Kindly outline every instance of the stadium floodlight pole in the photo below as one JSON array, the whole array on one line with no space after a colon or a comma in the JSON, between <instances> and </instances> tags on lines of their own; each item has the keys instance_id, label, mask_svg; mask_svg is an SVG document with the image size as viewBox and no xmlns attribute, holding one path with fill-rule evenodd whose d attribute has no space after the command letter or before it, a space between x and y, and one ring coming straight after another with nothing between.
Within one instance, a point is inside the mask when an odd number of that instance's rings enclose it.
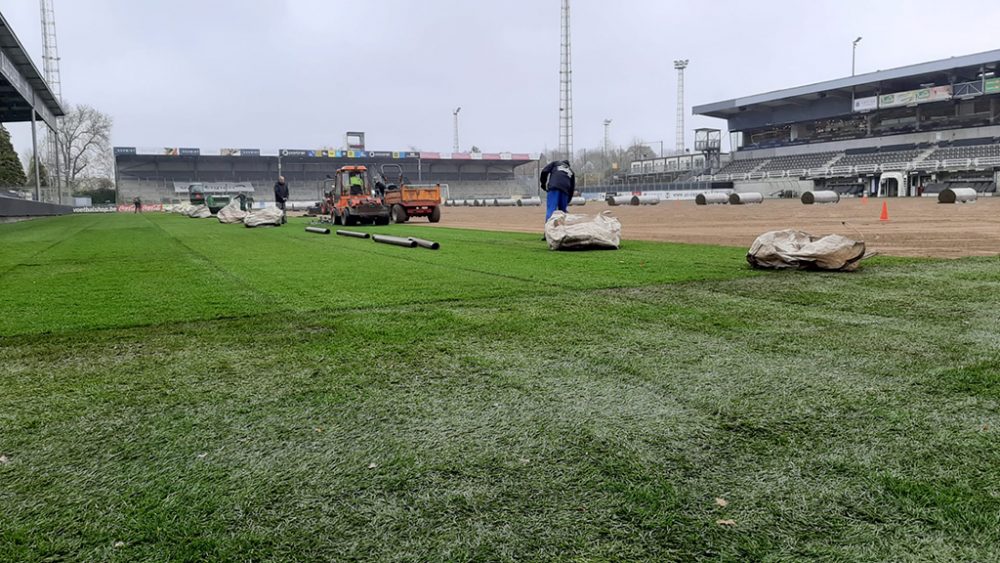
<instances>
[{"instance_id":1,"label":"stadium floodlight pole","mask_svg":"<svg viewBox=\"0 0 1000 563\"><path fill-rule=\"evenodd\" d=\"M53 0L40 0L40 9L43 45L42 57L44 78L49 88L56 98L59 104L63 103L61 91L61 84L59 64L60 58L58 52ZM56 172L54 186L57 192L57 199L61 204L63 181L60 168L60 154L58 137L61 130L61 124L62 118L54 117L54 124L46 134L46 159L50 172L53 168Z\"/></svg>"},{"instance_id":2,"label":"stadium floodlight pole","mask_svg":"<svg viewBox=\"0 0 1000 563\"><path fill-rule=\"evenodd\" d=\"M689 60L674 60L674 68L678 71L677 86L676 131L676 149L678 153L683 153L685 144L684 133L684 70L688 67Z\"/></svg>"},{"instance_id":3,"label":"stadium floodlight pole","mask_svg":"<svg viewBox=\"0 0 1000 563\"><path fill-rule=\"evenodd\" d=\"M861 41L863 37L859 36L853 41L852 46L852 76L855 76L856 50L857 46Z\"/></svg>"},{"instance_id":4,"label":"stadium floodlight pole","mask_svg":"<svg viewBox=\"0 0 1000 563\"><path fill-rule=\"evenodd\" d=\"M612 119L606 119L603 121L604 129L604 145L603 147L605 160L608 156L608 153L610 142L609 128L612 122Z\"/></svg>"},{"instance_id":5,"label":"stadium floodlight pole","mask_svg":"<svg viewBox=\"0 0 1000 563\"><path fill-rule=\"evenodd\" d=\"M459 114L462 108L458 106L453 112L454 125L453 148L453 153L460 153L459 134Z\"/></svg>"},{"instance_id":6,"label":"stadium floodlight pole","mask_svg":"<svg viewBox=\"0 0 1000 563\"><path fill-rule=\"evenodd\" d=\"M574 139L573 124L572 73L570 10L570 0L561 0L561 33L560 56L559 145L559 151L563 158L572 161L573 157L573 143Z\"/></svg>"}]
</instances>

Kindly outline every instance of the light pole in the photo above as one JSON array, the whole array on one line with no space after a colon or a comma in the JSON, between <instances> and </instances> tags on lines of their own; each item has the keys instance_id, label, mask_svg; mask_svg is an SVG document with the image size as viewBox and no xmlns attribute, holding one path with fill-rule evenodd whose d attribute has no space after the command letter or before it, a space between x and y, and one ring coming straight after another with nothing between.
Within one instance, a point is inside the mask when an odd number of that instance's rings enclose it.
<instances>
[{"instance_id":1,"label":"light pole","mask_svg":"<svg viewBox=\"0 0 1000 563\"><path fill-rule=\"evenodd\" d=\"M454 127L453 152L456 153L460 152L459 135L459 120L458 116L462 108L458 107L453 111Z\"/></svg>"},{"instance_id":2,"label":"light pole","mask_svg":"<svg viewBox=\"0 0 1000 563\"><path fill-rule=\"evenodd\" d=\"M612 119L606 119L603 121L604 129L604 155L606 160L608 155L608 150L610 142L609 128L612 122Z\"/></svg>"},{"instance_id":3,"label":"light pole","mask_svg":"<svg viewBox=\"0 0 1000 563\"><path fill-rule=\"evenodd\" d=\"M853 41L852 46L852 76L855 76L856 50L857 46L861 41L863 37L859 36Z\"/></svg>"},{"instance_id":4,"label":"light pole","mask_svg":"<svg viewBox=\"0 0 1000 563\"><path fill-rule=\"evenodd\" d=\"M676 125L676 151L683 154L685 145L684 128L684 70L688 67L689 60L684 60L674 60L674 68L678 71L677 86L677 100L676 117L675 121Z\"/></svg>"}]
</instances>

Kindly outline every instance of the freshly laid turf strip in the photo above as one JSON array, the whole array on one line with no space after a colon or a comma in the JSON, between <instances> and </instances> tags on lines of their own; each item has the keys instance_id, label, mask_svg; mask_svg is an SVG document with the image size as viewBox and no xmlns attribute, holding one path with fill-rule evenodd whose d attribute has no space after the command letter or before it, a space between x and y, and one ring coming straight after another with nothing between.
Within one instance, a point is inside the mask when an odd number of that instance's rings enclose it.
<instances>
[{"instance_id":1,"label":"freshly laid turf strip","mask_svg":"<svg viewBox=\"0 0 1000 563\"><path fill-rule=\"evenodd\" d=\"M627 242L619 252L551 253L533 236L392 226L364 230L402 236L420 235L443 243L438 253L377 245L368 240L309 236L298 221L279 229L255 230L171 216L72 216L0 227L0 561L63 560L651 560L1000 560L1000 261L992 258L951 261L875 260L856 274L758 273L746 269L742 249Z\"/></svg>"}]
</instances>

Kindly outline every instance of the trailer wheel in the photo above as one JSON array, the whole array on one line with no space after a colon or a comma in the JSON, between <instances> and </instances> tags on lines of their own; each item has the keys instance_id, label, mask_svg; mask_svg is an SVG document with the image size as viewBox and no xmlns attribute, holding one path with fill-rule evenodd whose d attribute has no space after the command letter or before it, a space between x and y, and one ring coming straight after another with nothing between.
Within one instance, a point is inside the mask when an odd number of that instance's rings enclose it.
<instances>
[{"instance_id":1,"label":"trailer wheel","mask_svg":"<svg viewBox=\"0 0 1000 563\"><path fill-rule=\"evenodd\" d=\"M440 207L434 207L429 216L428 217L430 223L436 223L440 221L441 217L441 211Z\"/></svg>"},{"instance_id":2,"label":"trailer wheel","mask_svg":"<svg viewBox=\"0 0 1000 563\"><path fill-rule=\"evenodd\" d=\"M331 218L334 225L342 225L341 218L340 214L337 209L333 209L330 214L331 214Z\"/></svg>"},{"instance_id":3,"label":"trailer wheel","mask_svg":"<svg viewBox=\"0 0 1000 563\"><path fill-rule=\"evenodd\" d=\"M345 226L351 226L356 225L357 219L351 215L350 208L345 207L342 211L341 216L341 224Z\"/></svg>"},{"instance_id":4,"label":"trailer wheel","mask_svg":"<svg viewBox=\"0 0 1000 563\"><path fill-rule=\"evenodd\" d=\"M398 204L396 204L392 207L391 212L392 222L399 224L400 223L405 223L408 219L408 214L405 208Z\"/></svg>"}]
</instances>

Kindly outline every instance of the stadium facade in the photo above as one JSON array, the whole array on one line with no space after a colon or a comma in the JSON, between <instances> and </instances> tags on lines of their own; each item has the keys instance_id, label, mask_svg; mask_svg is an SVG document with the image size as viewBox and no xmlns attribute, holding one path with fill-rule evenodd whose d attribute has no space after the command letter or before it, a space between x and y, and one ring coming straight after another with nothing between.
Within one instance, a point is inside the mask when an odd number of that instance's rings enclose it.
<instances>
[{"instance_id":1,"label":"stadium facade","mask_svg":"<svg viewBox=\"0 0 1000 563\"><path fill-rule=\"evenodd\" d=\"M934 193L948 186L969 186L985 193L995 193L1000 166L1000 50L996 50L864 74L693 107L693 113L727 120L732 150L728 163L698 176L697 180L732 181L736 190L761 191L831 189L844 193L890 196L915 196Z\"/></svg>"},{"instance_id":2,"label":"stadium facade","mask_svg":"<svg viewBox=\"0 0 1000 563\"><path fill-rule=\"evenodd\" d=\"M449 191L461 197L486 196L505 196L533 193L536 189L531 179L536 172L539 155L527 153L441 153L421 151L374 151L362 149L225 149L206 151L196 148L173 147L150 149L131 147L114 147L118 202L127 202L138 196L145 202L168 203L186 200L191 184L199 184L207 191L252 191L259 201L273 200L272 187L277 177L282 174L290 185L291 201L312 202L322 199L324 181L342 166L360 164L376 169L401 167L404 175L411 183L445 183Z\"/></svg>"}]
</instances>

